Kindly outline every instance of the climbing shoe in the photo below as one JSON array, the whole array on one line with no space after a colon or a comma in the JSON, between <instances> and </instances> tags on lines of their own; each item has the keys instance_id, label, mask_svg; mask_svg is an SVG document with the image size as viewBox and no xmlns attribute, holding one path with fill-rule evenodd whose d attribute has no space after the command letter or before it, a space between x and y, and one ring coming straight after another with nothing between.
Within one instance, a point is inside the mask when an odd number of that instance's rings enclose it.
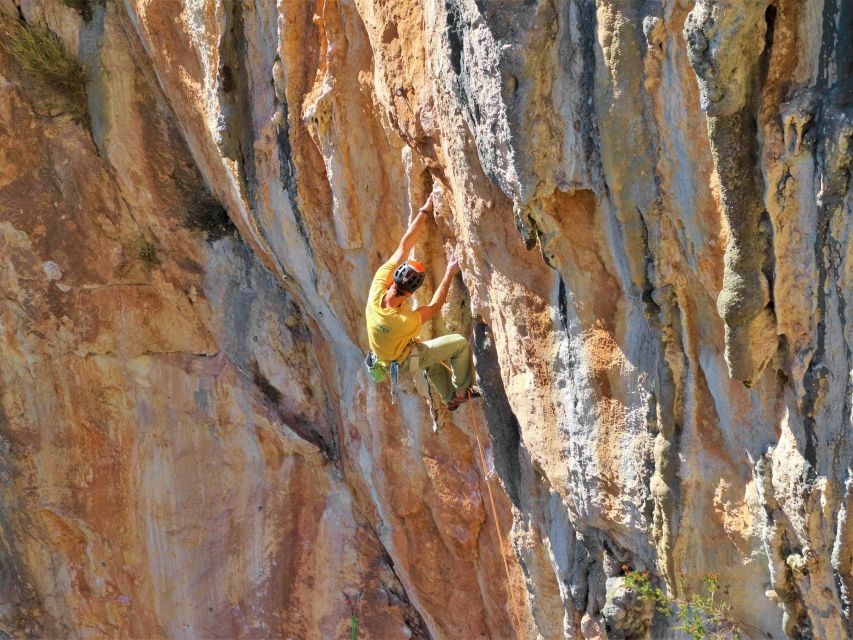
<instances>
[{"instance_id":1,"label":"climbing shoe","mask_svg":"<svg viewBox=\"0 0 853 640\"><path fill-rule=\"evenodd\" d=\"M461 399L454 397L454 399L448 402L444 403L446 409L451 412L456 410L467 398Z\"/></svg>"},{"instance_id":2,"label":"climbing shoe","mask_svg":"<svg viewBox=\"0 0 853 640\"><path fill-rule=\"evenodd\" d=\"M470 387L463 396L455 396L453 400L444 404L449 411L454 411L462 404L468 401L469 398L476 398L481 397L481 392L476 387Z\"/></svg>"}]
</instances>

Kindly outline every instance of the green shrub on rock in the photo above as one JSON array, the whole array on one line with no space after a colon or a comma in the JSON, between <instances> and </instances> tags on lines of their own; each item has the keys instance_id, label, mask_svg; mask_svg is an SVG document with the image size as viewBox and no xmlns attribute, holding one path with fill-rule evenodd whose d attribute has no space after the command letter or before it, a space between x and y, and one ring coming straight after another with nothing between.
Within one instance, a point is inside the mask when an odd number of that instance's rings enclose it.
<instances>
[{"instance_id":1,"label":"green shrub on rock","mask_svg":"<svg viewBox=\"0 0 853 640\"><path fill-rule=\"evenodd\" d=\"M0 17L0 34L3 48L19 66L23 76L34 91L39 106L47 111L46 115L55 116L66 114L78 121L87 119L88 105L86 71L82 64L67 51L62 40L44 25L30 25L25 22L7 17Z\"/></svg>"}]
</instances>

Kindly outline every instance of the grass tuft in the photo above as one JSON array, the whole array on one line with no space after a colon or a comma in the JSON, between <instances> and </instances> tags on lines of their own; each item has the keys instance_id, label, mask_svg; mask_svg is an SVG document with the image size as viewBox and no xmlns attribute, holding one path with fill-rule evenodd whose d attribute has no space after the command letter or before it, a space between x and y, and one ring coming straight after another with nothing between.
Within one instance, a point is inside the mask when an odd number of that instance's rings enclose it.
<instances>
[{"instance_id":1,"label":"grass tuft","mask_svg":"<svg viewBox=\"0 0 853 640\"><path fill-rule=\"evenodd\" d=\"M51 116L66 114L78 121L86 119L88 106L86 83L86 71L79 61L69 54L60 38L43 25L30 25L22 21L8 18L0 18L0 33L2 45L18 65L24 76L36 91L37 97Z\"/></svg>"},{"instance_id":2,"label":"grass tuft","mask_svg":"<svg viewBox=\"0 0 853 640\"><path fill-rule=\"evenodd\" d=\"M160 260L158 256L156 244L143 239L139 241L137 248L137 256L147 270L151 270L160 265Z\"/></svg>"}]
</instances>

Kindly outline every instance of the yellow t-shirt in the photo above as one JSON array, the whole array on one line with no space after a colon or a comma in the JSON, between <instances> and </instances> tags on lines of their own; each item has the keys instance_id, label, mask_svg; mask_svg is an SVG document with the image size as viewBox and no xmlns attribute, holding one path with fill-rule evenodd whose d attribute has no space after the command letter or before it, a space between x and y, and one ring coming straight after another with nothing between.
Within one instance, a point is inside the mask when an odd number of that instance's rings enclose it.
<instances>
[{"instance_id":1,"label":"yellow t-shirt","mask_svg":"<svg viewBox=\"0 0 853 640\"><path fill-rule=\"evenodd\" d=\"M406 358L410 349L409 342L418 335L422 324L419 313L407 308L382 308L381 302L392 280L397 265L392 261L387 261L376 273L372 282L366 308L367 331L370 348L383 363L387 364L396 359L399 362Z\"/></svg>"}]
</instances>

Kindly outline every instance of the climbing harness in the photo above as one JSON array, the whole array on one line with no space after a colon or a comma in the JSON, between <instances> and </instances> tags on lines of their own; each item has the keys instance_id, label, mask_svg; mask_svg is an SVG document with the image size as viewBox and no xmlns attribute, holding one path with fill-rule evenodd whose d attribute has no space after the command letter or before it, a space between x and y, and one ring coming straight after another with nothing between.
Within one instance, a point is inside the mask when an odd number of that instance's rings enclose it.
<instances>
[{"instance_id":1,"label":"climbing harness","mask_svg":"<svg viewBox=\"0 0 853 640\"><path fill-rule=\"evenodd\" d=\"M364 362L371 377L375 382L381 383L390 375L392 404L396 404L399 393L399 387L398 383L401 364L405 364L407 372L413 373L416 388L421 395L429 399L430 392L426 379L426 372L419 369L419 348L417 340L412 340L408 357L402 363L396 360L392 361L387 368L372 351L368 352Z\"/></svg>"}]
</instances>

